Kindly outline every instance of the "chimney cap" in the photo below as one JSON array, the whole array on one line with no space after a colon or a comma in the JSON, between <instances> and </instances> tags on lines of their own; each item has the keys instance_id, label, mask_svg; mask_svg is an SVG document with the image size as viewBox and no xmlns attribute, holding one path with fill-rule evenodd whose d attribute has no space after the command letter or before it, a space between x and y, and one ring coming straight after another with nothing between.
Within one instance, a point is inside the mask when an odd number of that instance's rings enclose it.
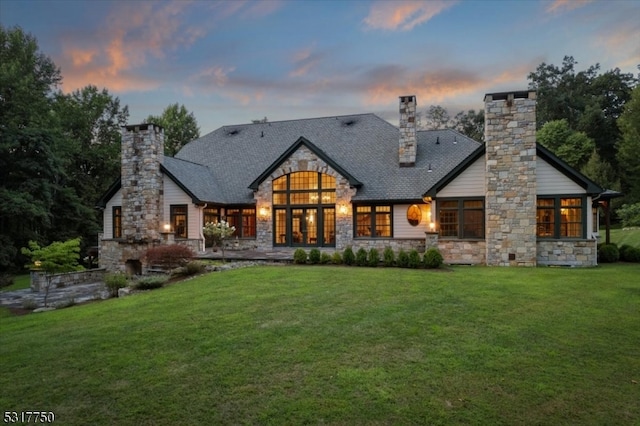
<instances>
[{"instance_id":1,"label":"chimney cap","mask_svg":"<svg viewBox=\"0 0 640 426\"><path fill-rule=\"evenodd\" d=\"M509 95L512 95L513 99L536 99L536 90L524 90L522 91L511 91L503 92L489 93L485 94L484 99L485 102L489 101L502 100L507 100L509 97Z\"/></svg>"},{"instance_id":2,"label":"chimney cap","mask_svg":"<svg viewBox=\"0 0 640 426\"><path fill-rule=\"evenodd\" d=\"M416 96L414 95L405 95L403 96L399 96L401 102L410 102L415 101Z\"/></svg>"},{"instance_id":3,"label":"chimney cap","mask_svg":"<svg viewBox=\"0 0 640 426\"><path fill-rule=\"evenodd\" d=\"M135 124L122 126L124 128L129 132L141 131L145 131L150 127L148 126L153 126L159 128L159 129L163 129L163 127L157 124L153 123L143 123L139 124Z\"/></svg>"}]
</instances>

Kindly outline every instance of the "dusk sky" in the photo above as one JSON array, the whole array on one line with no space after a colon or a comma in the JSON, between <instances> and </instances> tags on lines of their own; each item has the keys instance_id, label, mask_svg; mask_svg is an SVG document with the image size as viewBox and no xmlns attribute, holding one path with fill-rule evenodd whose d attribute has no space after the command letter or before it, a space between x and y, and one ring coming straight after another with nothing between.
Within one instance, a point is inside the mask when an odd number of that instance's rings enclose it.
<instances>
[{"instance_id":1,"label":"dusk sky","mask_svg":"<svg viewBox=\"0 0 640 426\"><path fill-rule=\"evenodd\" d=\"M452 116L462 109L481 109L484 93L527 89L527 75L543 62L560 66L565 55L572 55L578 62L578 71L600 62L602 71L616 68L637 74L640 61L640 1L531 0L527 1L360 1L356 0L330 1L120 1L0 0L0 23L6 28L18 25L38 39L40 49L61 68L65 93L91 84L106 88L130 109L130 124L139 123L150 114L158 115L171 103L180 103L195 114L203 135L225 124L247 123L266 116L271 121L372 112L397 125L399 96L415 94L421 111L436 103L447 108Z\"/></svg>"}]
</instances>

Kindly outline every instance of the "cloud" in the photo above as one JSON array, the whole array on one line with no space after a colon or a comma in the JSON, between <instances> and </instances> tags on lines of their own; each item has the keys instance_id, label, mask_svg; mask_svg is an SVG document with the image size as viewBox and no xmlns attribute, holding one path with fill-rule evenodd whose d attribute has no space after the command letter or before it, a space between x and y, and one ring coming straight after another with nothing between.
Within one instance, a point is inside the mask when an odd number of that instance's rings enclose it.
<instances>
[{"instance_id":1,"label":"cloud","mask_svg":"<svg viewBox=\"0 0 640 426\"><path fill-rule=\"evenodd\" d=\"M364 20L364 22L368 28L375 29L390 30L394 31L398 30L407 31L412 29L416 26L428 21L456 3L457 2L451 1L438 0L428 1L403 0L394 2L382 1L375 2L370 9L369 14Z\"/></svg>"},{"instance_id":2,"label":"cloud","mask_svg":"<svg viewBox=\"0 0 640 426\"><path fill-rule=\"evenodd\" d=\"M289 74L290 77L303 77L310 73L310 71L318 67L324 56L322 53L314 52L314 47L310 47L298 51L293 54L292 61L294 68Z\"/></svg>"},{"instance_id":3,"label":"cloud","mask_svg":"<svg viewBox=\"0 0 640 426\"><path fill-rule=\"evenodd\" d=\"M553 0L546 8L546 13L557 14L577 9L585 6L593 0Z\"/></svg>"}]
</instances>

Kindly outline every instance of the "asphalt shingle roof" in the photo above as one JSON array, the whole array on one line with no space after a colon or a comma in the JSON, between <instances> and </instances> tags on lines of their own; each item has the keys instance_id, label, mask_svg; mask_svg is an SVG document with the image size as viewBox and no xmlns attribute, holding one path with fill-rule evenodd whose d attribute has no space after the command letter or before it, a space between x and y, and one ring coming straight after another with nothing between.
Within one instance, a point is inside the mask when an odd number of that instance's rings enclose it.
<instances>
[{"instance_id":1,"label":"asphalt shingle roof","mask_svg":"<svg viewBox=\"0 0 640 426\"><path fill-rule=\"evenodd\" d=\"M418 131L417 135L418 141L415 167L400 167L398 161L399 129L374 114L355 115L225 126L185 145L173 159L165 158L165 168L201 201L232 204L253 203L253 192L248 186L267 169L292 145L302 137L311 142L362 184L353 201L381 201L420 200L423 194L478 148L481 144L453 130Z\"/></svg>"}]
</instances>

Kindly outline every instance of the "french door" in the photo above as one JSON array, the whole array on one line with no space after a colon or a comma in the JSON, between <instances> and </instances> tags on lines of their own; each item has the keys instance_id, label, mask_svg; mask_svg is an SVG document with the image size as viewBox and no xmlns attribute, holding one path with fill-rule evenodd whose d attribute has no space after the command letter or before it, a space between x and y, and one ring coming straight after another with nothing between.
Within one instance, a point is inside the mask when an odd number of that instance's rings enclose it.
<instances>
[{"instance_id":1,"label":"french door","mask_svg":"<svg viewBox=\"0 0 640 426\"><path fill-rule=\"evenodd\" d=\"M300 246L331 246L335 245L335 207L302 207L276 208L274 211L274 245L295 247Z\"/></svg>"}]
</instances>

